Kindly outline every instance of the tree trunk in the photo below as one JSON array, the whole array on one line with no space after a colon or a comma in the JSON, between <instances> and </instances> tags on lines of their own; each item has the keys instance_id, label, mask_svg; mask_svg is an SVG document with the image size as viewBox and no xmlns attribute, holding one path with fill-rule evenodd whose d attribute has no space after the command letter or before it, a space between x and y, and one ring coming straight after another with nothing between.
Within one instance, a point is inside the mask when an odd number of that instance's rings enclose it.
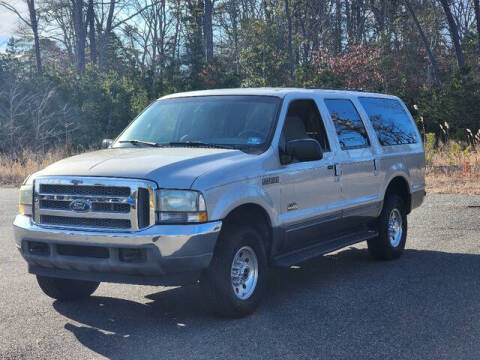
<instances>
[{"instance_id":1,"label":"tree trunk","mask_svg":"<svg viewBox=\"0 0 480 360\"><path fill-rule=\"evenodd\" d=\"M285 10L288 26L288 46L289 60L289 64L290 80L293 84L294 78L294 60L293 55L292 34L292 20L291 15L289 9L289 0L285 0Z\"/></svg>"},{"instance_id":2,"label":"tree trunk","mask_svg":"<svg viewBox=\"0 0 480 360\"><path fill-rule=\"evenodd\" d=\"M235 62L236 74L239 75L240 71L239 61L238 42L238 10L236 0L233 0L232 3L231 16L234 45L234 52Z\"/></svg>"},{"instance_id":3,"label":"tree trunk","mask_svg":"<svg viewBox=\"0 0 480 360\"><path fill-rule=\"evenodd\" d=\"M190 27L191 31L187 34L186 41L188 49L187 53L190 58L190 83L193 89L204 85L200 78L200 73L206 58L203 32L204 12L205 8L203 0L187 0L187 9L189 13L189 22L186 26Z\"/></svg>"},{"instance_id":4,"label":"tree trunk","mask_svg":"<svg viewBox=\"0 0 480 360\"><path fill-rule=\"evenodd\" d=\"M160 31L161 29L160 36L160 59L159 57L160 63L160 78L162 89L163 91L164 75L165 67L166 63L167 31L168 22L167 15L166 0L162 0L160 8Z\"/></svg>"},{"instance_id":5,"label":"tree trunk","mask_svg":"<svg viewBox=\"0 0 480 360\"><path fill-rule=\"evenodd\" d=\"M95 33L94 18L94 13L93 0L88 0L87 18L87 22L89 27L89 31L90 53L90 57L92 64L96 64L97 62L96 45Z\"/></svg>"},{"instance_id":6,"label":"tree trunk","mask_svg":"<svg viewBox=\"0 0 480 360\"><path fill-rule=\"evenodd\" d=\"M336 0L335 27L335 51L338 55L342 50L342 5L340 0Z\"/></svg>"},{"instance_id":7,"label":"tree trunk","mask_svg":"<svg viewBox=\"0 0 480 360\"><path fill-rule=\"evenodd\" d=\"M101 43L99 49L100 50L99 55L99 67L105 70L106 62L107 51L110 45L109 42L112 29L113 18L116 0L110 0L109 9L107 17L106 25L103 33L101 37Z\"/></svg>"},{"instance_id":8,"label":"tree trunk","mask_svg":"<svg viewBox=\"0 0 480 360\"><path fill-rule=\"evenodd\" d=\"M83 16L83 0L72 0L72 18L74 27L75 37L75 64L77 71L81 73L85 70L85 53L86 33L84 25Z\"/></svg>"},{"instance_id":9,"label":"tree trunk","mask_svg":"<svg viewBox=\"0 0 480 360\"><path fill-rule=\"evenodd\" d=\"M440 0L446 16L449 27L449 29L455 49L458 64L459 68L464 68L464 60L459 38L458 29L447 0Z\"/></svg>"},{"instance_id":10,"label":"tree trunk","mask_svg":"<svg viewBox=\"0 0 480 360\"><path fill-rule=\"evenodd\" d=\"M213 60L213 28L212 24L213 14L213 0L205 0L204 9L204 36L205 46L206 62L209 63Z\"/></svg>"},{"instance_id":11,"label":"tree trunk","mask_svg":"<svg viewBox=\"0 0 480 360\"><path fill-rule=\"evenodd\" d=\"M353 35L353 10L353 5L354 6L352 2L348 0L345 0L345 10L346 24L347 44L351 46Z\"/></svg>"},{"instance_id":12,"label":"tree trunk","mask_svg":"<svg viewBox=\"0 0 480 360\"><path fill-rule=\"evenodd\" d=\"M156 8L155 7L154 12L152 36L152 55L151 64L152 90L154 85L156 76L157 59L158 39L158 13Z\"/></svg>"},{"instance_id":13,"label":"tree trunk","mask_svg":"<svg viewBox=\"0 0 480 360\"><path fill-rule=\"evenodd\" d=\"M419 22L413 9L409 0L405 0L405 3L407 8L410 13L417 28L421 38L423 42L429 57L433 70L435 81L437 85L440 85L440 81L437 63L428 41L426 38L420 23Z\"/></svg>"},{"instance_id":14,"label":"tree trunk","mask_svg":"<svg viewBox=\"0 0 480 360\"><path fill-rule=\"evenodd\" d=\"M474 4L476 21L477 33L477 42L478 42L477 47L478 59L477 57L478 66L478 70L480 74L480 0L473 0Z\"/></svg>"},{"instance_id":15,"label":"tree trunk","mask_svg":"<svg viewBox=\"0 0 480 360\"><path fill-rule=\"evenodd\" d=\"M30 22L34 38L34 42L36 61L37 73L41 75L42 73L42 68L40 48L38 30L38 21L36 13L35 5L34 0L27 0L28 9L29 9Z\"/></svg>"},{"instance_id":16,"label":"tree trunk","mask_svg":"<svg viewBox=\"0 0 480 360\"><path fill-rule=\"evenodd\" d=\"M180 29L180 20L179 16L176 16L176 21L175 28L174 39L172 49L172 55L173 64L175 65L177 64L176 53L179 39Z\"/></svg>"},{"instance_id":17,"label":"tree trunk","mask_svg":"<svg viewBox=\"0 0 480 360\"><path fill-rule=\"evenodd\" d=\"M364 14L362 17L363 0L356 0L356 43L358 44L362 43L362 41L364 33L364 29L365 19Z\"/></svg>"}]
</instances>

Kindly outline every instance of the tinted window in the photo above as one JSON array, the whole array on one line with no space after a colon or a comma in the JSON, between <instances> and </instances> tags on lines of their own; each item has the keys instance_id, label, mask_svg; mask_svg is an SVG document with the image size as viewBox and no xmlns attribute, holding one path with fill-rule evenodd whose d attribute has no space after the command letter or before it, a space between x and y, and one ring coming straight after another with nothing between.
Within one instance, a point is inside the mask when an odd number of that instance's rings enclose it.
<instances>
[{"instance_id":1,"label":"tinted window","mask_svg":"<svg viewBox=\"0 0 480 360\"><path fill-rule=\"evenodd\" d=\"M408 115L399 101L392 99L370 98L363 97L359 99L369 117L374 128L380 143L385 146L404 144L412 144L417 142L417 133Z\"/></svg>"},{"instance_id":2,"label":"tinted window","mask_svg":"<svg viewBox=\"0 0 480 360\"><path fill-rule=\"evenodd\" d=\"M369 142L367 133L363 123L356 109L350 100L334 99L329 99L324 101L328 109L336 129L337 135L342 149L345 150L365 147L369 146Z\"/></svg>"}]
</instances>

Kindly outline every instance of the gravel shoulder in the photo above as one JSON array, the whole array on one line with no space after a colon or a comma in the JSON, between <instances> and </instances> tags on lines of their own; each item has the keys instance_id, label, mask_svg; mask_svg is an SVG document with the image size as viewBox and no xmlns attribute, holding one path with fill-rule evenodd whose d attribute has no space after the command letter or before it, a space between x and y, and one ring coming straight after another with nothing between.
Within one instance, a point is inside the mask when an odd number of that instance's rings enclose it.
<instances>
[{"instance_id":1,"label":"gravel shoulder","mask_svg":"<svg viewBox=\"0 0 480 360\"><path fill-rule=\"evenodd\" d=\"M410 214L407 250L400 260L389 262L376 262L369 257L364 244L350 247L291 269L271 271L267 298L256 313L244 319L232 320L215 318L206 310L198 287L149 287L109 284L102 284L93 297L81 303L61 304L43 295L14 245L11 223L17 210L17 189L0 187L0 359L90 359L95 358L134 359L270 359L274 358L291 359L333 358L347 359L475 359L480 353L480 233L480 196L444 195L429 195L423 206Z\"/></svg>"}]
</instances>

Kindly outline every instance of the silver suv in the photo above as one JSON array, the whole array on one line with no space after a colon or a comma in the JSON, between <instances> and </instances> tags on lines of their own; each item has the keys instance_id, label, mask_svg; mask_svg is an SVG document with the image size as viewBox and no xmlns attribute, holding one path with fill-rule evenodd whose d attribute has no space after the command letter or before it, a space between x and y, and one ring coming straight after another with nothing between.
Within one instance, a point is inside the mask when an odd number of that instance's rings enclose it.
<instances>
[{"instance_id":1,"label":"silver suv","mask_svg":"<svg viewBox=\"0 0 480 360\"><path fill-rule=\"evenodd\" d=\"M60 161L29 177L20 190L20 213L14 221L15 242L43 291L55 299L67 301L91 295L102 281L133 284L172 285L200 283L215 312L227 316L242 316L254 311L265 291L268 267L273 266L287 267L352 244L367 241L370 254L376 259L395 259L403 253L407 234L407 214L422 203L425 195L423 146L420 135L408 110L399 98L381 94L345 91L294 89L232 89L192 92L166 96L153 103L131 123L115 141L105 141L107 149L79 155Z\"/></svg>"}]
</instances>

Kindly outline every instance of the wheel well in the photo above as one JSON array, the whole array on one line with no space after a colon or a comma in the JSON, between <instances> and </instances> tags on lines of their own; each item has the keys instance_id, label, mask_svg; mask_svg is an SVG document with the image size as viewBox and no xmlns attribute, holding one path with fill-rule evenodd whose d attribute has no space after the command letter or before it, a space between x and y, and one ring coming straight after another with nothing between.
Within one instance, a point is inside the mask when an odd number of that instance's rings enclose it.
<instances>
[{"instance_id":1,"label":"wheel well","mask_svg":"<svg viewBox=\"0 0 480 360\"><path fill-rule=\"evenodd\" d=\"M259 205L251 203L248 204L244 204L234 209L224 218L223 222L225 227L232 225L239 225L246 224L254 226L261 234L264 240L265 250L268 257L271 251L273 231L269 216L265 209Z\"/></svg>"},{"instance_id":2,"label":"wheel well","mask_svg":"<svg viewBox=\"0 0 480 360\"><path fill-rule=\"evenodd\" d=\"M399 176L398 176L391 180L389 184L385 193L385 199L388 195L393 194L397 194L401 196L406 202L407 209L407 213L410 213L411 209L411 196L408 183L403 177Z\"/></svg>"}]
</instances>

